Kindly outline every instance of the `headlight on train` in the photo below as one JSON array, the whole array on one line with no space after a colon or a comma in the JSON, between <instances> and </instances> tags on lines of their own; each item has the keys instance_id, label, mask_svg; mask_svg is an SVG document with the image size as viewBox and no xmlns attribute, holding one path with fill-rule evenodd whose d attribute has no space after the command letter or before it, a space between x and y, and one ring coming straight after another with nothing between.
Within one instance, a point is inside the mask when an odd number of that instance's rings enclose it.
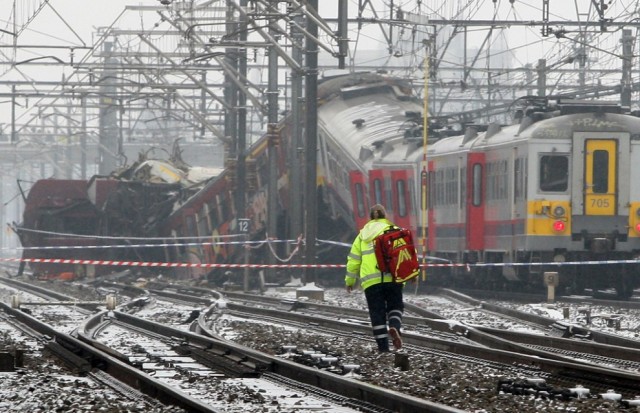
<instances>
[{"instance_id":1,"label":"headlight on train","mask_svg":"<svg viewBox=\"0 0 640 413\"><path fill-rule=\"evenodd\" d=\"M554 218L555 217L561 217L565 215L566 211L564 207L560 206L556 206L553 211Z\"/></svg>"},{"instance_id":2,"label":"headlight on train","mask_svg":"<svg viewBox=\"0 0 640 413\"><path fill-rule=\"evenodd\" d=\"M640 233L640 223L636 224L635 228L638 233Z\"/></svg>"},{"instance_id":3,"label":"headlight on train","mask_svg":"<svg viewBox=\"0 0 640 413\"><path fill-rule=\"evenodd\" d=\"M560 220L556 220L555 222L554 220L553 227L554 231L558 232L562 232L564 231L566 227L565 222Z\"/></svg>"}]
</instances>

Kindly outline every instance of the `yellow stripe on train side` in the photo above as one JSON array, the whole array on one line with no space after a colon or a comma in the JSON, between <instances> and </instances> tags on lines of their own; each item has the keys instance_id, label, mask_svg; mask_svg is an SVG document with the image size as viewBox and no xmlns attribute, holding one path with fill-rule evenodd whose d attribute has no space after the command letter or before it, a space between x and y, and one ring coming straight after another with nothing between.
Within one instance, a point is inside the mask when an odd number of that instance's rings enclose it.
<instances>
[{"instance_id":1,"label":"yellow stripe on train side","mask_svg":"<svg viewBox=\"0 0 640 413\"><path fill-rule=\"evenodd\" d=\"M629 230L628 234L629 238L640 238L640 202L631 202L629 210Z\"/></svg>"},{"instance_id":2,"label":"yellow stripe on train side","mask_svg":"<svg viewBox=\"0 0 640 413\"><path fill-rule=\"evenodd\" d=\"M567 236L571 234L571 215L570 204L569 200L563 201L536 200L528 202L527 208L526 235Z\"/></svg>"}]
</instances>

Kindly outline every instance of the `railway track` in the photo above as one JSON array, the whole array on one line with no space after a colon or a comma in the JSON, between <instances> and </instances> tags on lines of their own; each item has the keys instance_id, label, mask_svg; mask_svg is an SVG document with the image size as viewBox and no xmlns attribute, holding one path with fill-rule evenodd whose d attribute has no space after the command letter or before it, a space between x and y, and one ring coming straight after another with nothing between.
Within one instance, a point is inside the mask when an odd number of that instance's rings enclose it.
<instances>
[{"instance_id":1,"label":"railway track","mask_svg":"<svg viewBox=\"0 0 640 413\"><path fill-rule=\"evenodd\" d=\"M425 313L434 319L430 319L411 316L405 316L405 342L416 347L411 349L411 353L418 353L426 347L444 347L451 354L461 354L468 353L471 360L478 365L489 362L503 363L503 365L536 366L532 370L516 372L521 375L534 375L547 377L550 381L573 388L576 382L581 381L595 392L605 392L612 389L631 395L638 393L638 377L634 370L635 362L629 361L627 355L614 359L599 356L592 346L584 345L576 351L572 352L552 347L537 347L502 338L490 330L455 324L432 312L409 305L408 313ZM318 328L331 328L336 330L331 334L338 335L357 330L360 336L368 336L369 332L367 317L363 310L329 306L294 300L285 300L272 297L254 296L238 293L226 293L231 300L226 306L237 316L243 317L247 320L257 320L267 323L274 323L279 316L274 315L282 311L282 319L287 318L289 325L298 326L302 325L313 326L314 330ZM440 340L433 336L421 337L424 333L414 334L412 330L414 326L421 326L426 323L436 331L446 325L452 336ZM526 314L519 321L531 326L539 320ZM611 352L613 347L605 345L595 345L604 353ZM464 343L460 343L459 336L464 336ZM475 342L475 345L468 345L469 341Z\"/></svg>"},{"instance_id":2,"label":"railway track","mask_svg":"<svg viewBox=\"0 0 640 413\"><path fill-rule=\"evenodd\" d=\"M223 401L224 409L211 407L216 403L203 397L209 387L199 388L203 377L219 382L240 377L271 383L271 387L259 384L260 389L270 388L279 407L279 411L312 411L321 408L328 412L368 411L373 412L402 411L452 412L461 410L392 392L332 374L320 372L316 369L276 357L272 357L242 347L142 319L126 313L143 307L139 301L148 302L147 297L132 301L120 311L105 310L91 316L78 329L78 338L61 332L18 309L3 306L3 311L20 321L50 337L64 349L57 354L77 372L86 373L93 371L96 365L101 366L100 371L117 378L128 386L140 385L138 391L164 402L196 412L228 411L228 400ZM123 335L132 338L136 345L130 347L128 352L112 344L105 344L98 338L106 334L110 336ZM233 388L230 394L252 394L261 405L269 400L269 392L247 390L246 384L243 391ZM291 406L287 406L285 386L292 395ZM162 377L171 377L168 384ZM300 394L308 395L301 400Z\"/></svg>"},{"instance_id":3,"label":"railway track","mask_svg":"<svg viewBox=\"0 0 640 413\"><path fill-rule=\"evenodd\" d=\"M406 383L417 383L417 369L427 369L444 382L445 370L455 368L477 373L474 400L475 405L483 405L484 398L495 400L491 395L522 391L524 382L528 392L556 392L547 398L568 398L562 402L572 404L571 390L589 389L591 398L600 400L610 389L628 404L634 402L636 394L640 394L638 376L635 372L635 355L631 348L628 356L621 357L616 353L616 359L598 356L598 352L612 354L612 347L603 343L586 343L576 335L574 339L547 336L542 344L521 339L528 334L538 341L537 334L520 332L520 339L513 337L515 333L457 322L419 306L407 305L404 338L410 355L408 365L392 358L383 359L369 354L356 356L356 348L368 349L371 343L369 321L363 308L337 307L308 300L217 292L208 289L158 284L149 289L137 289L112 283L96 286L123 295L126 289L135 299L96 324L106 323L115 329L123 329L131 316L135 319L160 317L161 323L146 320L141 323L159 324L155 333L162 337L171 337L170 342L175 364L183 357L199 356L193 362L202 364L214 347L211 343L194 345L196 337L208 336L212 343L223 343L225 350L220 349L214 353L232 354L230 348L251 348L262 356L274 358L265 365L278 367L260 368L260 379L276 375L271 381L286 380L284 370L298 378L303 373L293 373L294 365L311 368L314 373L322 370L328 377L337 376L349 383L355 380L374 389L372 394L378 394L383 387L419 400L428 400L443 409L469 408L463 397L454 403L429 389L442 383L422 383L416 387ZM301 392L317 391L333 395L326 400L347 407L359 398L345 395L345 384L318 386L318 376L310 375ZM475 309L518 320L519 315L505 315L481 302L463 302L460 308ZM144 361L122 351L110 355L120 361L130 359L139 367L156 363L158 359ZM199 307L197 319L185 326L185 311ZM371 395L364 399L382 411L398 409L370 402L380 396ZM153 309L173 306L175 314L163 315ZM530 325L536 325L535 317L529 315L518 322ZM576 348L563 348L565 341L579 343ZM390 384L387 376L391 372L395 378ZM540 332L549 328L540 323ZM494 377L489 382L481 375ZM183 366L178 369L183 372L190 370ZM190 348L175 343L189 343ZM288 363L285 368L280 364L283 360ZM354 349L353 355L344 349ZM361 388L353 394L363 394ZM107 331L102 327L95 331Z\"/></svg>"},{"instance_id":4,"label":"railway track","mask_svg":"<svg viewBox=\"0 0 640 413\"><path fill-rule=\"evenodd\" d=\"M479 330L504 339L547 351L563 354L569 357L603 365L608 365L635 372L640 371L640 341L593 328L588 325L580 324L564 319L560 320L511 308L503 305L481 301L454 291L444 290L447 296L489 316L498 317L503 316L532 327L529 332L519 331L515 328L507 329L479 326L474 326ZM581 305L588 305L584 301ZM613 353L616 357L612 358Z\"/></svg>"},{"instance_id":5,"label":"railway track","mask_svg":"<svg viewBox=\"0 0 640 413\"><path fill-rule=\"evenodd\" d=\"M542 372L547 372L558 375L558 381L564 375L574 380L582 376L587 380L591 377L597 377L592 386L604 381L610 386L617 384L619 391L640 392L636 367L639 353L636 349L597 343L593 344L576 340L558 339L551 341L548 337L461 324L452 324L450 320L404 316L404 342L415 347L410 350L415 352L423 348L445 349L449 353L463 355L480 359L508 364L534 366ZM305 315L299 315L296 321L316 326L330 326L338 331L356 331L365 336L370 334L367 316L364 311L350 310L350 317L346 322L335 315L343 312L344 308L334 308L334 315L325 317ZM291 310L276 309L272 310L245 303L243 310L251 317L262 317L284 311L292 318ZM309 306L314 314L318 308L322 308L325 314L329 312L328 307L314 304L299 303L291 306L301 309ZM440 333L449 330L450 336L434 336L424 329L414 330L415 326L426 326ZM527 314L522 314L522 322L531 322L538 319ZM538 346L532 344L518 337L528 337L530 341L539 336ZM420 308L409 305L409 312L420 313ZM626 368L614 372L611 365ZM554 324L554 320L547 320L546 324L547 328ZM238 304L230 303L228 307L234 310ZM356 312L360 312L356 323L353 318ZM622 339L618 342L629 344L628 340ZM616 359L604 355L616 354ZM258 298L258 302L265 302L265 298Z\"/></svg>"}]
</instances>

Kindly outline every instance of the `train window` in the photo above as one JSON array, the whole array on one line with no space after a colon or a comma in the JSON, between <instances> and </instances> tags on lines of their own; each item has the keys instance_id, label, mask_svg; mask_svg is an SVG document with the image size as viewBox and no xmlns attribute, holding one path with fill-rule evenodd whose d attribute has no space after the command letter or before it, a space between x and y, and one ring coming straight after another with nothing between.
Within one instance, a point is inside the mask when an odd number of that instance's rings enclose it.
<instances>
[{"instance_id":1,"label":"train window","mask_svg":"<svg viewBox=\"0 0 640 413\"><path fill-rule=\"evenodd\" d=\"M444 205L448 205L450 200L450 195L449 174L450 168L447 168L443 170L442 181L442 198L441 200Z\"/></svg>"},{"instance_id":2,"label":"train window","mask_svg":"<svg viewBox=\"0 0 640 413\"><path fill-rule=\"evenodd\" d=\"M322 132L318 132L318 152L319 157L317 161L321 168L324 169L326 174L330 174L327 170L329 167L327 156L326 141Z\"/></svg>"},{"instance_id":3,"label":"train window","mask_svg":"<svg viewBox=\"0 0 640 413\"><path fill-rule=\"evenodd\" d=\"M260 187L264 186L264 182L266 181L269 174L268 164L266 155L261 157L260 156L257 171L258 169L258 179L259 187Z\"/></svg>"},{"instance_id":4,"label":"train window","mask_svg":"<svg viewBox=\"0 0 640 413\"><path fill-rule=\"evenodd\" d=\"M355 184L356 196L356 211L357 215L361 218L365 216L364 195L363 187L361 183L357 183Z\"/></svg>"},{"instance_id":5,"label":"train window","mask_svg":"<svg viewBox=\"0 0 640 413\"><path fill-rule=\"evenodd\" d=\"M528 158L525 157L523 160L523 172L524 170L523 177L524 184L523 187L524 192L523 195L523 199L526 198L526 194L528 193Z\"/></svg>"},{"instance_id":6,"label":"train window","mask_svg":"<svg viewBox=\"0 0 640 413\"><path fill-rule=\"evenodd\" d=\"M225 192L216 196L218 211L221 223L226 223L229 219L230 213L230 209L228 203L228 197Z\"/></svg>"},{"instance_id":7,"label":"train window","mask_svg":"<svg viewBox=\"0 0 640 413\"><path fill-rule=\"evenodd\" d=\"M407 215L406 196L406 186L404 180L401 179L396 181L396 189L398 197L397 198L397 212L400 217L404 217Z\"/></svg>"},{"instance_id":8,"label":"train window","mask_svg":"<svg viewBox=\"0 0 640 413\"><path fill-rule=\"evenodd\" d=\"M444 176L444 171L439 169L436 173L436 194L435 205L440 206L445 204L444 199L445 199Z\"/></svg>"},{"instance_id":9,"label":"train window","mask_svg":"<svg viewBox=\"0 0 640 413\"><path fill-rule=\"evenodd\" d=\"M567 190L568 186L568 157L564 155L543 155L540 159L540 180L539 185L541 191L554 192L563 192Z\"/></svg>"},{"instance_id":10,"label":"train window","mask_svg":"<svg viewBox=\"0 0 640 413\"><path fill-rule=\"evenodd\" d=\"M231 219L232 215L232 198L229 194L225 192L221 206L223 221L227 222Z\"/></svg>"},{"instance_id":11,"label":"train window","mask_svg":"<svg viewBox=\"0 0 640 413\"><path fill-rule=\"evenodd\" d=\"M508 180L507 173L507 163L506 159L501 161L488 163L486 165L486 201L499 200L503 200L507 199L508 192L507 191Z\"/></svg>"},{"instance_id":12,"label":"train window","mask_svg":"<svg viewBox=\"0 0 640 413\"><path fill-rule=\"evenodd\" d=\"M465 207L466 205L467 188L466 183L466 167L464 167L460 169L460 186L459 190L460 194L460 200L459 204L461 209Z\"/></svg>"},{"instance_id":13,"label":"train window","mask_svg":"<svg viewBox=\"0 0 640 413\"><path fill-rule=\"evenodd\" d=\"M409 190L409 198L410 202L409 207L409 211L416 210L417 203L415 189L415 180L411 178L408 180Z\"/></svg>"},{"instance_id":14,"label":"train window","mask_svg":"<svg viewBox=\"0 0 640 413\"><path fill-rule=\"evenodd\" d=\"M447 168L446 173L446 178L445 189L446 193L445 197L445 201L447 205L453 205L457 204L457 197L458 193L457 190L457 183L456 168Z\"/></svg>"},{"instance_id":15,"label":"train window","mask_svg":"<svg viewBox=\"0 0 640 413\"><path fill-rule=\"evenodd\" d=\"M202 215L201 220L206 220L208 229L209 228L213 228L211 225L210 213L208 204L204 203L202 206L200 213Z\"/></svg>"},{"instance_id":16,"label":"train window","mask_svg":"<svg viewBox=\"0 0 640 413\"><path fill-rule=\"evenodd\" d=\"M482 202L482 164L474 164L472 172L473 172L472 180L472 206L480 206Z\"/></svg>"},{"instance_id":17,"label":"train window","mask_svg":"<svg viewBox=\"0 0 640 413\"><path fill-rule=\"evenodd\" d=\"M431 171L428 176L428 184L426 189L427 191L427 201L428 209L433 209L435 205L434 206L435 190L435 172Z\"/></svg>"},{"instance_id":18,"label":"train window","mask_svg":"<svg viewBox=\"0 0 640 413\"><path fill-rule=\"evenodd\" d=\"M215 204L215 202L211 202L208 206L210 223L212 229L214 229L218 227L220 221L218 217L218 213L217 208Z\"/></svg>"},{"instance_id":19,"label":"train window","mask_svg":"<svg viewBox=\"0 0 640 413\"><path fill-rule=\"evenodd\" d=\"M182 256L185 252L185 247L184 242L181 238L182 238L184 234L184 230L182 225L180 225L175 231L175 235L177 239L175 240L175 244L176 248L175 253L178 257Z\"/></svg>"},{"instance_id":20,"label":"train window","mask_svg":"<svg viewBox=\"0 0 640 413\"><path fill-rule=\"evenodd\" d=\"M522 158L516 158L514 164L514 204L518 200L522 199L524 194L523 193L523 183L522 179L523 175L523 171Z\"/></svg>"},{"instance_id":21,"label":"train window","mask_svg":"<svg viewBox=\"0 0 640 413\"><path fill-rule=\"evenodd\" d=\"M495 177L496 179L495 172L495 163L491 162L486 164L486 197L487 201L490 201L496 199L496 186Z\"/></svg>"},{"instance_id":22,"label":"train window","mask_svg":"<svg viewBox=\"0 0 640 413\"><path fill-rule=\"evenodd\" d=\"M389 178L385 178L385 188L387 188L385 192L387 203L388 204L383 204L385 207L387 211L393 211L394 209L394 199L392 190L392 186L391 179Z\"/></svg>"},{"instance_id":23,"label":"train window","mask_svg":"<svg viewBox=\"0 0 640 413\"><path fill-rule=\"evenodd\" d=\"M39 230L53 232L67 232L65 227L65 223L58 216L54 215L43 214L37 219L35 224L35 228Z\"/></svg>"},{"instance_id":24,"label":"train window","mask_svg":"<svg viewBox=\"0 0 640 413\"><path fill-rule=\"evenodd\" d=\"M96 233L96 221L94 217L73 216L71 217L63 217L61 222L63 226L60 231L66 233L82 235L91 235Z\"/></svg>"},{"instance_id":25,"label":"train window","mask_svg":"<svg viewBox=\"0 0 640 413\"><path fill-rule=\"evenodd\" d=\"M376 178L373 183L374 183L374 204L383 204L382 184L380 180L381 179Z\"/></svg>"},{"instance_id":26,"label":"train window","mask_svg":"<svg viewBox=\"0 0 640 413\"><path fill-rule=\"evenodd\" d=\"M438 175L437 171L432 171L434 172L430 172L430 186L431 200L430 202L433 207L437 207L438 205Z\"/></svg>"},{"instance_id":27,"label":"train window","mask_svg":"<svg viewBox=\"0 0 640 413\"><path fill-rule=\"evenodd\" d=\"M201 211L201 212L197 214L198 220L198 235L200 236L204 236L209 234L210 232L209 224L207 218L206 211Z\"/></svg>"},{"instance_id":28,"label":"train window","mask_svg":"<svg viewBox=\"0 0 640 413\"><path fill-rule=\"evenodd\" d=\"M498 199L505 200L508 198L508 165L506 160L504 160L498 163L497 193Z\"/></svg>"},{"instance_id":29,"label":"train window","mask_svg":"<svg viewBox=\"0 0 640 413\"><path fill-rule=\"evenodd\" d=\"M600 194L604 194L608 193L609 160L609 153L605 150L595 150L593 154L593 174L592 178L593 186L593 193Z\"/></svg>"},{"instance_id":30,"label":"train window","mask_svg":"<svg viewBox=\"0 0 640 413\"><path fill-rule=\"evenodd\" d=\"M187 234L196 234L196 227L195 220L194 216L188 215L190 216L186 216L185 220L187 232Z\"/></svg>"}]
</instances>

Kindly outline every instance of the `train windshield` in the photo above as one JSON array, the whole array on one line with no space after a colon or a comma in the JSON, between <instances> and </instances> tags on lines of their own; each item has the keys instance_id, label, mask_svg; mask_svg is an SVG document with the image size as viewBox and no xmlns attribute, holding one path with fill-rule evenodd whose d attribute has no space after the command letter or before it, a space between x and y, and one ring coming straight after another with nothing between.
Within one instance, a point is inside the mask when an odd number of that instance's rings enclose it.
<instances>
[{"instance_id":1,"label":"train windshield","mask_svg":"<svg viewBox=\"0 0 640 413\"><path fill-rule=\"evenodd\" d=\"M600 194L607 194L609 191L608 187L609 173L609 153L605 150L595 150L593 153L593 174L592 178L593 186L593 193Z\"/></svg>"},{"instance_id":2,"label":"train windshield","mask_svg":"<svg viewBox=\"0 0 640 413\"><path fill-rule=\"evenodd\" d=\"M539 186L541 191L550 192L565 192L568 188L568 168L569 164L567 155L543 155L540 159L540 179Z\"/></svg>"}]
</instances>

